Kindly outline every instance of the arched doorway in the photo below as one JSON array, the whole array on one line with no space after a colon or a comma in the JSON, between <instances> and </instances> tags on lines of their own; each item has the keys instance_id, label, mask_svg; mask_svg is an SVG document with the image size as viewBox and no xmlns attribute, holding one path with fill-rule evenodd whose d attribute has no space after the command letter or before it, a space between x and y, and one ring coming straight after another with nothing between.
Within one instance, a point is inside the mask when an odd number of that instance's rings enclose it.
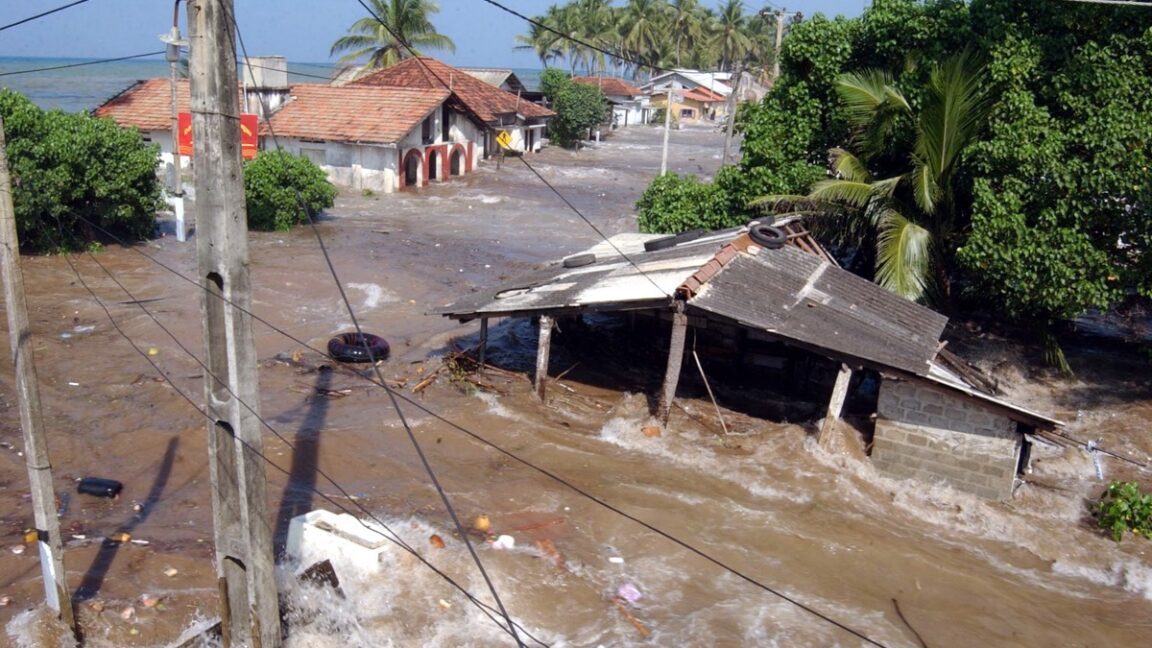
<instances>
[{"instance_id":1,"label":"arched doorway","mask_svg":"<svg viewBox=\"0 0 1152 648\"><path fill-rule=\"evenodd\" d=\"M459 148L455 148L450 155L450 175L455 176L463 175L463 160L464 156L462 152Z\"/></svg>"},{"instance_id":2,"label":"arched doorway","mask_svg":"<svg viewBox=\"0 0 1152 648\"><path fill-rule=\"evenodd\" d=\"M403 172L403 187L420 187L422 157L418 150L409 150L404 159Z\"/></svg>"},{"instance_id":3,"label":"arched doorway","mask_svg":"<svg viewBox=\"0 0 1152 648\"><path fill-rule=\"evenodd\" d=\"M429 180L440 180L440 169L442 158L440 151L433 149L429 151L428 160L428 176Z\"/></svg>"}]
</instances>

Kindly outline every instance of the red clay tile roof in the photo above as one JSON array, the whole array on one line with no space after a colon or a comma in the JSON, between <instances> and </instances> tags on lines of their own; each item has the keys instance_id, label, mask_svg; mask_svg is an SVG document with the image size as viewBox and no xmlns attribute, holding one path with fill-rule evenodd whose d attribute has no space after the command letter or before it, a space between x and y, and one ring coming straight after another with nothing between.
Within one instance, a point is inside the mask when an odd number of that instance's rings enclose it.
<instances>
[{"instance_id":1,"label":"red clay tile roof","mask_svg":"<svg viewBox=\"0 0 1152 648\"><path fill-rule=\"evenodd\" d=\"M97 117L109 117L122 127L134 127L142 131L166 130L172 127L170 79L152 79L138 82L98 107L93 114ZM190 111L190 98L189 81L180 79L177 84L177 104L181 112Z\"/></svg>"},{"instance_id":2,"label":"red clay tile roof","mask_svg":"<svg viewBox=\"0 0 1152 648\"><path fill-rule=\"evenodd\" d=\"M637 96L644 95L642 91L623 80L618 78L584 77L573 77L572 81L576 83L598 86L605 95L616 96Z\"/></svg>"},{"instance_id":3,"label":"red clay tile roof","mask_svg":"<svg viewBox=\"0 0 1152 648\"><path fill-rule=\"evenodd\" d=\"M686 99L690 99L702 102L709 103L724 101L724 97L703 87L699 87L685 92L682 96Z\"/></svg>"},{"instance_id":4,"label":"red clay tile roof","mask_svg":"<svg viewBox=\"0 0 1152 648\"><path fill-rule=\"evenodd\" d=\"M270 128L278 136L326 141L380 143L397 143L450 96L448 91L420 88L380 87L357 85L333 86L322 84L302 84L292 86L290 93L292 98L271 117ZM269 134L268 126L261 125L261 135Z\"/></svg>"},{"instance_id":5,"label":"red clay tile roof","mask_svg":"<svg viewBox=\"0 0 1152 648\"><path fill-rule=\"evenodd\" d=\"M371 73L352 82L352 86L389 86L409 88L443 88L447 85L465 107L481 121L487 123L498 122L498 115L518 113L529 119L541 119L554 116L553 112L477 79L465 72L429 57L408 58L390 67Z\"/></svg>"}]
</instances>

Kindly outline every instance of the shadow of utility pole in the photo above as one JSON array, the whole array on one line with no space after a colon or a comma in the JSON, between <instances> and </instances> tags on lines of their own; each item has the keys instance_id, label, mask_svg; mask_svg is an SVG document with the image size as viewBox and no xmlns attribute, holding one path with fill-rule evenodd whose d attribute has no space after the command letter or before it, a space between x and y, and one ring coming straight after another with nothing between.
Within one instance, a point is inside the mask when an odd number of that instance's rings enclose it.
<instances>
[{"instance_id":1,"label":"shadow of utility pole","mask_svg":"<svg viewBox=\"0 0 1152 648\"><path fill-rule=\"evenodd\" d=\"M129 520L118 528L117 532L113 536L123 533L130 533L149 517L154 505L158 503L170 477L179 440L177 436L168 441L168 446L158 472L145 500L141 501L141 509ZM107 537L102 542L100 549L73 596L74 603L93 598L100 590L107 574L123 542Z\"/></svg>"},{"instance_id":2,"label":"shadow of utility pole","mask_svg":"<svg viewBox=\"0 0 1152 648\"><path fill-rule=\"evenodd\" d=\"M319 368L314 392L311 396L308 410L293 439L292 465L282 495L273 538L276 556L282 556L286 547L288 529L292 518L311 511L317 480L320 434L325 422L329 405L326 393L331 386L333 370L323 366Z\"/></svg>"}]
</instances>

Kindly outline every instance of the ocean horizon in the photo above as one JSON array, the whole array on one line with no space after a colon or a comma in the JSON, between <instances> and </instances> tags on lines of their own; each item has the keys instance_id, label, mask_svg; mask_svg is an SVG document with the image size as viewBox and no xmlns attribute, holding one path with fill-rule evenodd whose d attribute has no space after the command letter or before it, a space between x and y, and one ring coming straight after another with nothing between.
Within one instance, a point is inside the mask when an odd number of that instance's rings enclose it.
<instances>
[{"instance_id":1,"label":"ocean horizon","mask_svg":"<svg viewBox=\"0 0 1152 648\"><path fill-rule=\"evenodd\" d=\"M96 59L34 57L0 57L0 86L21 93L42 109L70 112L91 111L140 80L169 77L169 65L161 55L156 57L107 62ZM289 62L289 83L322 83L331 78L341 66L334 63ZM512 70L527 88L538 88L540 69L507 68Z\"/></svg>"}]
</instances>

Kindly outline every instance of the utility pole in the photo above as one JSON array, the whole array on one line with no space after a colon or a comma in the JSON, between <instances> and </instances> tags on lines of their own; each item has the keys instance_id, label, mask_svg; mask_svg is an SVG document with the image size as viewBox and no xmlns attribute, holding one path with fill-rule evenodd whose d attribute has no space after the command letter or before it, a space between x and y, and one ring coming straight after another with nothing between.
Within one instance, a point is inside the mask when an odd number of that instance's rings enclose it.
<instances>
[{"instance_id":1,"label":"utility pole","mask_svg":"<svg viewBox=\"0 0 1152 648\"><path fill-rule=\"evenodd\" d=\"M664 175L667 170L668 149L669 141L669 134L671 123L671 115L673 108L673 102L675 97L676 81L670 81L666 91L666 106L665 125L663 139L663 143L661 167L660 176Z\"/></svg>"},{"instance_id":2,"label":"utility pole","mask_svg":"<svg viewBox=\"0 0 1152 648\"><path fill-rule=\"evenodd\" d=\"M783 36L785 19L794 17L798 20L802 19L802 12L790 12L782 9L771 12L775 19L775 40L773 72L772 80L774 85L780 74L780 64L779 62ZM760 13L763 15L764 11Z\"/></svg>"},{"instance_id":3,"label":"utility pole","mask_svg":"<svg viewBox=\"0 0 1152 648\"><path fill-rule=\"evenodd\" d=\"M0 273L2 277L11 349L16 381L26 464L28 471L46 603L69 628L75 638L79 636L66 577L51 466L48 455L26 305L5 140L3 121L0 117Z\"/></svg>"},{"instance_id":4,"label":"utility pole","mask_svg":"<svg viewBox=\"0 0 1152 648\"><path fill-rule=\"evenodd\" d=\"M221 598L221 615L225 645L274 648L281 646L280 617L274 573L271 523L268 515L262 438L258 412L259 395L256 356L252 324L246 213L242 181L240 123L233 0L187 0L190 39L192 124L197 158L194 168L199 278L203 285L202 309L206 364L204 397L209 418L208 439L217 571Z\"/></svg>"},{"instance_id":5,"label":"utility pole","mask_svg":"<svg viewBox=\"0 0 1152 648\"><path fill-rule=\"evenodd\" d=\"M730 146L734 128L735 114L738 103L738 94L741 80L743 60L741 60L736 63L735 74L736 78L729 96L726 135L725 134L724 152L722 160L722 166L727 165L729 160Z\"/></svg>"},{"instance_id":6,"label":"utility pole","mask_svg":"<svg viewBox=\"0 0 1152 648\"><path fill-rule=\"evenodd\" d=\"M168 200L176 217L176 234L178 242L185 242L187 233L185 228L182 171L182 159L179 148L178 66L180 55L180 47L187 44L181 37L179 27L179 4L181 0L173 0L173 20L170 32L159 37L166 45L166 59L169 64L170 72L171 124L173 171L171 194Z\"/></svg>"}]
</instances>

